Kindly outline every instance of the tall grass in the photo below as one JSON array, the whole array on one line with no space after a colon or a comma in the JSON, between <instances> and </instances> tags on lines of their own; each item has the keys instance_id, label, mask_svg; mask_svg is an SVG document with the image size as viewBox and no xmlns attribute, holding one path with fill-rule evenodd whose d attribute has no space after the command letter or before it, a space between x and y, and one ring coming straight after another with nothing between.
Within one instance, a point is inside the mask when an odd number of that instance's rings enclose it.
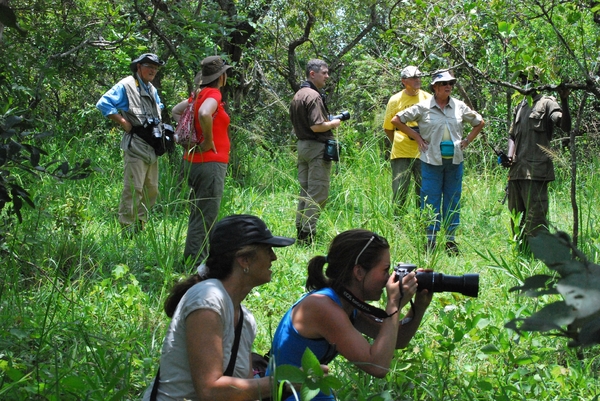
<instances>
[{"instance_id":1,"label":"tall grass","mask_svg":"<svg viewBox=\"0 0 600 401\"><path fill-rule=\"evenodd\" d=\"M178 159L160 159L160 197L144 232L129 240L121 234L116 215L122 183L122 169L116 133L110 133L105 141L90 135L69 144L71 154L92 157L100 171L85 181L60 183L47 177L32 187L37 209L25 211L24 223L12 226L0 255L0 399L13 400L137 399L154 376L168 319L162 312L162 301L173 282L191 272L182 270L181 261L187 223L187 187L181 180ZM329 203L321 215L315 245L278 249L272 282L254 290L245 301L258 320L257 352L265 353L280 317L304 291L307 261L314 255L327 253L327 245L336 234L347 229L361 227L373 230L389 239L394 262L410 262L448 274L481 273L480 298L470 299L451 293L436 294L419 332L406 350L400 350L386 379L374 379L340 357L331 364L331 372L345 382L337 397L346 400L591 400L600 393L598 384L600 363L596 348L585 350L581 361L563 339L531 334L518 335L502 327L510 318L531 313L541 306L536 301L516 296L508 290L528 276L546 270L542 263L516 254L511 237L511 217L501 202L506 176L488 157L484 145L475 143L466 158L461 224L457 237L462 254L450 258L442 250L424 254L424 221L415 205L409 204L402 217L392 215L390 167L382 152L379 137L358 138L349 124L339 132L344 148L341 161L333 168ZM238 163L227 179L221 214L252 213L262 217L275 234L295 236L294 217L298 192L293 146L272 148L257 139L237 144ZM579 205L581 216L580 247L594 260L600 250L600 236L595 209L600 187L597 159L580 166ZM570 232L572 222L567 174L561 174L550 190L550 219L558 229Z\"/></svg>"}]
</instances>

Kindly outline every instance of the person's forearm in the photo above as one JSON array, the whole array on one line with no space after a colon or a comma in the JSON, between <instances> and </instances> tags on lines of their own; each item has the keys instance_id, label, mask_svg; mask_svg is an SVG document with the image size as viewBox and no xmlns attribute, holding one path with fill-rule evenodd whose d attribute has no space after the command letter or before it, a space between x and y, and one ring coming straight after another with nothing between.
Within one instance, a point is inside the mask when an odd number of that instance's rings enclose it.
<instances>
[{"instance_id":1,"label":"person's forearm","mask_svg":"<svg viewBox=\"0 0 600 401\"><path fill-rule=\"evenodd\" d=\"M200 400L221 401L250 401L268 397L272 394L271 387L272 376L255 379L245 379L226 376L221 376L209 389L207 385L200 390L196 385L196 392Z\"/></svg>"},{"instance_id":2,"label":"person's forearm","mask_svg":"<svg viewBox=\"0 0 600 401\"><path fill-rule=\"evenodd\" d=\"M184 100L173 107L171 115L176 122L180 122L179 121L183 113L187 107L189 103L188 100Z\"/></svg>"},{"instance_id":3,"label":"person's forearm","mask_svg":"<svg viewBox=\"0 0 600 401\"><path fill-rule=\"evenodd\" d=\"M118 114L112 114L107 117L111 120L122 127L127 133L131 130L132 126L122 115Z\"/></svg>"},{"instance_id":4,"label":"person's forearm","mask_svg":"<svg viewBox=\"0 0 600 401\"><path fill-rule=\"evenodd\" d=\"M203 140L199 145L202 152L205 152L211 149L217 150L214 148L213 127L213 123L212 116L204 117L206 116L201 116L200 122L201 130L202 128Z\"/></svg>"},{"instance_id":5,"label":"person's forearm","mask_svg":"<svg viewBox=\"0 0 600 401\"><path fill-rule=\"evenodd\" d=\"M379 332L372 345L370 351L371 357L370 366L360 367L368 373L376 377L384 377L388 372L394 353L396 339L400 323L397 315L384 319Z\"/></svg>"},{"instance_id":6,"label":"person's forearm","mask_svg":"<svg viewBox=\"0 0 600 401\"><path fill-rule=\"evenodd\" d=\"M419 140L423 141L420 135L420 134L415 131L410 127L403 122L399 119L399 118L395 117L392 120L392 124L399 130L407 135L411 138L418 141Z\"/></svg>"},{"instance_id":7,"label":"person's forearm","mask_svg":"<svg viewBox=\"0 0 600 401\"><path fill-rule=\"evenodd\" d=\"M386 135L390 142L391 143L393 144L394 140L394 130L384 129L384 131Z\"/></svg>"},{"instance_id":8,"label":"person's forearm","mask_svg":"<svg viewBox=\"0 0 600 401\"><path fill-rule=\"evenodd\" d=\"M471 131L466 138L469 144L470 143L479 135L485 124L484 120L482 120L477 126L473 127Z\"/></svg>"},{"instance_id":9,"label":"person's forearm","mask_svg":"<svg viewBox=\"0 0 600 401\"><path fill-rule=\"evenodd\" d=\"M419 311L418 309L414 315L412 308L405 316L402 320L404 323L400 325L397 335L396 342L396 349L404 348L408 345L418 329L424 316L425 310Z\"/></svg>"},{"instance_id":10,"label":"person's forearm","mask_svg":"<svg viewBox=\"0 0 600 401\"><path fill-rule=\"evenodd\" d=\"M317 133L321 133L326 132L338 127L340 124L340 120L336 119L333 120L324 122L320 124L314 125L310 127L313 132Z\"/></svg>"},{"instance_id":11,"label":"person's forearm","mask_svg":"<svg viewBox=\"0 0 600 401\"><path fill-rule=\"evenodd\" d=\"M516 149L515 143L513 139L511 138L508 139L508 143L507 156L512 160L514 160Z\"/></svg>"}]
</instances>

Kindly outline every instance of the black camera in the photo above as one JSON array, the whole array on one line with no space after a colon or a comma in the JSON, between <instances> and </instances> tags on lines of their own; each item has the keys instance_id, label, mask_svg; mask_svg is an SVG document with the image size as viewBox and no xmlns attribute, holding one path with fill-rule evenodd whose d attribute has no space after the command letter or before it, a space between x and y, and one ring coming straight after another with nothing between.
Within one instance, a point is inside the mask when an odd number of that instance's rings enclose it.
<instances>
[{"instance_id":1,"label":"black camera","mask_svg":"<svg viewBox=\"0 0 600 401\"><path fill-rule=\"evenodd\" d=\"M171 125L162 123L159 119L150 117L149 116L144 123L142 132L138 132L139 136L154 148L156 155L160 156L167 152L173 151L175 147L174 139L174 130Z\"/></svg>"},{"instance_id":2,"label":"black camera","mask_svg":"<svg viewBox=\"0 0 600 401\"><path fill-rule=\"evenodd\" d=\"M434 272L417 272L416 277L418 284L418 290L428 289L431 292L455 292L460 293L466 296L477 297L479 288L479 274L475 273L465 274L461 276L452 276ZM400 280L407 274L418 267L413 264L399 263L394 269L397 279Z\"/></svg>"},{"instance_id":3,"label":"black camera","mask_svg":"<svg viewBox=\"0 0 600 401\"><path fill-rule=\"evenodd\" d=\"M161 139L162 138L162 134L161 130L159 126L152 126L151 134L153 138L157 139Z\"/></svg>"},{"instance_id":4,"label":"black camera","mask_svg":"<svg viewBox=\"0 0 600 401\"><path fill-rule=\"evenodd\" d=\"M175 132L174 133L174 129L172 125L162 123L162 131L163 131L165 135L165 139L170 141L173 140Z\"/></svg>"},{"instance_id":5,"label":"black camera","mask_svg":"<svg viewBox=\"0 0 600 401\"><path fill-rule=\"evenodd\" d=\"M339 114L330 116L330 120L338 119L341 121L345 121L350 119L350 113L347 111L343 111Z\"/></svg>"},{"instance_id":6,"label":"black camera","mask_svg":"<svg viewBox=\"0 0 600 401\"><path fill-rule=\"evenodd\" d=\"M510 168L512 164L512 159L501 150L497 149L492 146L493 152L497 155L498 159L498 165L499 163L502 167L509 168Z\"/></svg>"}]
</instances>

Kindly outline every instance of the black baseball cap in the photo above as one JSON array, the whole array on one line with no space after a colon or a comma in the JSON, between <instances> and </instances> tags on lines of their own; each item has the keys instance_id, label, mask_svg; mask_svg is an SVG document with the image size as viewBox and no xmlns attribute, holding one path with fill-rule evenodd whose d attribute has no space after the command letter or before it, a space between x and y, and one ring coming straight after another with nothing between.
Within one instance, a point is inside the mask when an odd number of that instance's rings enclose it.
<instances>
[{"instance_id":1,"label":"black baseball cap","mask_svg":"<svg viewBox=\"0 0 600 401\"><path fill-rule=\"evenodd\" d=\"M273 236L271 232L260 218L252 215L241 214L228 216L218 221L210 233L209 238L210 249L209 247L210 255L218 255L235 250L240 249L244 246L254 244L266 244L275 247L283 247L291 245L296 241L292 238L279 236Z\"/></svg>"}]
</instances>

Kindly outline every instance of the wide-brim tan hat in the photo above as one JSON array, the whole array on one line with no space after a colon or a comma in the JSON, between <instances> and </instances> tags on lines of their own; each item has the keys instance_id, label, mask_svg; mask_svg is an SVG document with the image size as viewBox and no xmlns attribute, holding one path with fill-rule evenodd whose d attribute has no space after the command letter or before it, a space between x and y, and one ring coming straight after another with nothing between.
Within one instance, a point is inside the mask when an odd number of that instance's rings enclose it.
<instances>
[{"instance_id":1,"label":"wide-brim tan hat","mask_svg":"<svg viewBox=\"0 0 600 401\"><path fill-rule=\"evenodd\" d=\"M226 64L223 59L219 56L211 56L202 60L201 65L201 72L202 76L200 80L200 85L206 85L214 81L218 78L225 72L233 66L231 66Z\"/></svg>"}]
</instances>

